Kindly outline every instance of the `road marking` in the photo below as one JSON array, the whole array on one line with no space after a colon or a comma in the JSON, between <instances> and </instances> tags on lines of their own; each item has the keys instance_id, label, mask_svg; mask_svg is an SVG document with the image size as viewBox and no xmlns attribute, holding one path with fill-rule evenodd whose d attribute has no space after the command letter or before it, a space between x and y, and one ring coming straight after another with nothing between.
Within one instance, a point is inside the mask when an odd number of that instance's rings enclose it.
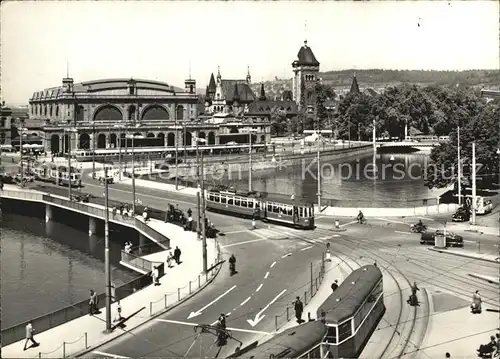
<instances>
[{"instance_id":1,"label":"road marking","mask_svg":"<svg viewBox=\"0 0 500 359\"><path fill-rule=\"evenodd\" d=\"M229 312L225 315L228 316L229 316L233 313L231 312Z\"/></svg>"},{"instance_id":2,"label":"road marking","mask_svg":"<svg viewBox=\"0 0 500 359\"><path fill-rule=\"evenodd\" d=\"M341 225L339 225L339 227L343 227L348 225L353 224L357 222L357 220L355 220Z\"/></svg>"},{"instance_id":3,"label":"road marking","mask_svg":"<svg viewBox=\"0 0 500 359\"><path fill-rule=\"evenodd\" d=\"M248 302L251 298L250 295L248 298L243 301L240 305L241 306L242 306Z\"/></svg>"},{"instance_id":4,"label":"road marking","mask_svg":"<svg viewBox=\"0 0 500 359\"><path fill-rule=\"evenodd\" d=\"M264 279L267 279L269 275L269 272L266 272Z\"/></svg>"},{"instance_id":5,"label":"road marking","mask_svg":"<svg viewBox=\"0 0 500 359\"><path fill-rule=\"evenodd\" d=\"M263 283L261 283L256 290L256 292L259 292L263 285Z\"/></svg>"},{"instance_id":6,"label":"road marking","mask_svg":"<svg viewBox=\"0 0 500 359\"><path fill-rule=\"evenodd\" d=\"M203 314L202 312L209 307L218 301L229 293L236 288L236 285L233 285L232 287L222 294L220 295L202 308L195 312L191 312L187 319L191 319L193 317Z\"/></svg>"},{"instance_id":7,"label":"road marking","mask_svg":"<svg viewBox=\"0 0 500 359\"><path fill-rule=\"evenodd\" d=\"M397 231L397 230L393 232L403 234L409 235L407 234L413 234L409 232Z\"/></svg>"},{"instance_id":8,"label":"road marking","mask_svg":"<svg viewBox=\"0 0 500 359\"><path fill-rule=\"evenodd\" d=\"M257 313L254 319L247 319L247 322L253 327L259 323L259 322L266 316L261 314L268 309L273 303L277 301L279 297L283 295L283 294L288 290L284 289L269 303Z\"/></svg>"},{"instance_id":9,"label":"road marking","mask_svg":"<svg viewBox=\"0 0 500 359\"><path fill-rule=\"evenodd\" d=\"M232 234L245 233L249 231L250 230L240 230L236 231L224 232L225 235Z\"/></svg>"},{"instance_id":10,"label":"road marking","mask_svg":"<svg viewBox=\"0 0 500 359\"><path fill-rule=\"evenodd\" d=\"M284 255L281 257L283 259L287 257L292 255L292 253L288 253Z\"/></svg>"},{"instance_id":11,"label":"road marking","mask_svg":"<svg viewBox=\"0 0 500 359\"><path fill-rule=\"evenodd\" d=\"M381 218L374 218L381 221L394 223L408 225L408 223L400 221L393 220Z\"/></svg>"},{"instance_id":12,"label":"road marking","mask_svg":"<svg viewBox=\"0 0 500 359\"><path fill-rule=\"evenodd\" d=\"M259 233L255 231L251 231L249 232L263 239L267 239L266 237Z\"/></svg>"},{"instance_id":13,"label":"road marking","mask_svg":"<svg viewBox=\"0 0 500 359\"><path fill-rule=\"evenodd\" d=\"M414 217L416 218L428 221L435 221L437 220L429 218L421 217Z\"/></svg>"},{"instance_id":14,"label":"road marking","mask_svg":"<svg viewBox=\"0 0 500 359\"><path fill-rule=\"evenodd\" d=\"M102 355L105 356L120 359L128 359L131 357L122 356L114 354L107 353L99 351L93 351L94 354Z\"/></svg>"},{"instance_id":15,"label":"road marking","mask_svg":"<svg viewBox=\"0 0 500 359\"><path fill-rule=\"evenodd\" d=\"M478 243L475 241L467 240L463 240L463 242L468 243Z\"/></svg>"},{"instance_id":16,"label":"road marking","mask_svg":"<svg viewBox=\"0 0 500 359\"><path fill-rule=\"evenodd\" d=\"M277 262L275 261L271 264L270 268L273 268L274 266Z\"/></svg>"},{"instance_id":17,"label":"road marking","mask_svg":"<svg viewBox=\"0 0 500 359\"><path fill-rule=\"evenodd\" d=\"M338 234L334 234L333 237L340 237L342 236Z\"/></svg>"},{"instance_id":18,"label":"road marking","mask_svg":"<svg viewBox=\"0 0 500 359\"><path fill-rule=\"evenodd\" d=\"M227 330L235 331L238 332L242 332L258 334L271 335L272 333L261 331L252 330L236 328L232 328L228 327ZM197 326L200 324L194 323L186 322L171 320L156 318L155 320L169 323L176 324L191 326ZM123 358L125 359L125 357L121 357Z\"/></svg>"},{"instance_id":19,"label":"road marking","mask_svg":"<svg viewBox=\"0 0 500 359\"><path fill-rule=\"evenodd\" d=\"M310 246L306 247L300 250L303 251L308 250L309 249L313 247L314 246Z\"/></svg>"},{"instance_id":20,"label":"road marking","mask_svg":"<svg viewBox=\"0 0 500 359\"><path fill-rule=\"evenodd\" d=\"M250 243L261 241L268 240L265 238L261 238L263 239L259 239L244 241L235 243L223 246L220 247L222 248L226 248L239 245Z\"/></svg>"}]
</instances>

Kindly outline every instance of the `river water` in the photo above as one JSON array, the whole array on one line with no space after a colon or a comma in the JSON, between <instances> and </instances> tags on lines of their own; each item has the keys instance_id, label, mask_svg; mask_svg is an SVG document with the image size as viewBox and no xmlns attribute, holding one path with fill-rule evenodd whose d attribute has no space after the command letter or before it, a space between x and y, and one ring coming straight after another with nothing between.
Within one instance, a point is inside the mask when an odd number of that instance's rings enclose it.
<instances>
[{"instance_id":1,"label":"river water","mask_svg":"<svg viewBox=\"0 0 500 359\"><path fill-rule=\"evenodd\" d=\"M337 206L349 207L363 206L368 207L404 206L420 202L424 199L435 198L445 191L437 191L429 190L424 184L428 159L428 154L422 153L416 154L377 154L375 160L377 172L373 173L373 155L367 155L355 157L348 160L334 160L322 159L320 168L321 192L323 199L332 199ZM269 170L252 171L252 190L291 195L295 193L296 198L302 198L308 201L317 202L317 159L299 161L292 166L287 165ZM244 190L248 189L248 172L242 172L223 178L220 182Z\"/></svg>"},{"instance_id":2,"label":"river water","mask_svg":"<svg viewBox=\"0 0 500 359\"><path fill-rule=\"evenodd\" d=\"M89 237L88 234L65 225L53 222L45 223L43 219L28 217L3 211L2 226L1 274L2 278L1 294L2 298L2 329L51 312L88 298L90 289L94 289L99 293L104 292L104 239L96 236ZM123 284L138 276L119 265L121 244L110 241L110 255L112 266L112 281L117 285Z\"/></svg>"}]
</instances>

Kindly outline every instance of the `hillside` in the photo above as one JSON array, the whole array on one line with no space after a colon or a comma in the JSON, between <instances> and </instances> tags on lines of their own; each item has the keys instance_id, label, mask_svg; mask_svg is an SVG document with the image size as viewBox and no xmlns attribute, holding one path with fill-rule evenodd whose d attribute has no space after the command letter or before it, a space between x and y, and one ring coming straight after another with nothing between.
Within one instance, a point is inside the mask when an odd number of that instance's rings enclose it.
<instances>
[{"instance_id":1,"label":"hillside","mask_svg":"<svg viewBox=\"0 0 500 359\"><path fill-rule=\"evenodd\" d=\"M321 72L319 75L323 83L334 87L348 89L351 85L353 73L356 73L358 83L361 88L373 88L379 90L387 86L403 83L410 83L422 85L462 85L482 87L493 89L500 89L500 71L494 70L443 71L403 70L383 70L379 69L361 70L349 70ZM285 89L291 90L292 84L292 79L279 79L271 81L265 81L264 84L266 95L271 98L278 96L278 98ZM260 94L260 83L254 83L251 87L256 94Z\"/></svg>"}]
</instances>

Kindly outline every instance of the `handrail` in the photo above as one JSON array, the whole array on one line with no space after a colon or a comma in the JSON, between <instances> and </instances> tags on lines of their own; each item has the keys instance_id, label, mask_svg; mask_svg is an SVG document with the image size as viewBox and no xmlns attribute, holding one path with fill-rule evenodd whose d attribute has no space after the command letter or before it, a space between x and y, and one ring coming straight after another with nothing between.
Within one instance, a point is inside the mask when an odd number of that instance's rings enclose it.
<instances>
[{"instance_id":1,"label":"handrail","mask_svg":"<svg viewBox=\"0 0 500 359\"><path fill-rule=\"evenodd\" d=\"M154 267L154 263L148 260L135 255L131 253L128 253L123 250L121 252L121 261L122 261L130 265L139 269L141 269L147 272L151 272L152 271Z\"/></svg>"}]
</instances>

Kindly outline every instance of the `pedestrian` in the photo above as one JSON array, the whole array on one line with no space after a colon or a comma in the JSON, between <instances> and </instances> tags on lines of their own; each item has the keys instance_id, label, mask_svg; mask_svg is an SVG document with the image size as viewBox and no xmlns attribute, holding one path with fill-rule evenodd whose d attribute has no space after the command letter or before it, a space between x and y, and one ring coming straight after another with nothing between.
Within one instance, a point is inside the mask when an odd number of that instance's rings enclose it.
<instances>
[{"instance_id":1,"label":"pedestrian","mask_svg":"<svg viewBox=\"0 0 500 359\"><path fill-rule=\"evenodd\" d=\"M124 319L121 315L122 310L121 305L119 300L117 303L117 312L116 316L114 320L114 322L118 322L122 320L123 319Z\"/></svg>"},{"instance_id":2,"label":"pedestrian","mask_svg":"<svg viewBox=\"0 0 500 359\"><path fill-rule=\"evenodd\" d=\"M451 358L451 354L448 352L445 353L445 358Z\"/></svg>"},{"instance_id":3,"label":"pedestrian","mask_svg":"<svg viewBox=\"0 0 500 359\"><path fill-rule=\"evenodd\" d=\"M26 326L26 338L23 351L29 349L26 347L29 341L31 341L32 345L35 346L39 346L39 343L34 340L34 334L35 330L32 325L32 323L30 320Z\"/></svg>"},{"instance_id":4,"label":"pedestrian","mask_svg":"<svg viewBox=\"0 0 500 359\"><path fill-rule=\"evenodd\" d=\"M295 314L297 321L298 324L301 324L302 322L303 304L298 296L296 298L296 302L295 300L294 305Z\"/></svg>"},{"instance_id":5,"label":"pedestrian","mask_svg":"<svg viewBox=\"0 0 500 359\"><path fill-rule=\"evenodd\" d=\"M177 245L174 251L174 258L176 262L176 264L180 264L181 263L180 261L181 251L178 247Z\"/></svg>"},{"instance_id":6,"label":"pedestrian","mask_svg":"<svg viewBox=\"0 0 500 359\"><path fill-rule=\"evenodd\" d=\"M192 211L190 207L187 211L188 217L191 217L192 215Z\"/></svg>"},{"instance_id":7,"label":"pedestrian","mask_svg":"<svg viewBox=\"0 0 500 359\"><path fill-rule=\"evenodd\" d=\"M328 243L327 242L326 249L326 257L325 261L330 262L331 262L331 256L330 245L332 244Z\"/></svg>"},{"instance_id":8,"label":"pedestrian","mask_svg":"<svg viewBox=\"0 0 500 359\"><path fill-rule=\"evenodd\" d=\"M420 290L417 285L415 281L412 286L411 284L411 295L407 302L408 303L412 306L417 306L418 304L418 300L416 295L417 291L419 291Z\"/></svg>"},{"instance_id":9,"label":"pedestrian","mask_svg":"<svg viewBox=\"0 0 500 359\"><path fill-rule=\"evenodd\" d=\"M167 267L169 268L173 267L172 266L173 255L171 251L170 251L167 256L166 263L167 263Z\"/></svg>"},{"instance_id":10,"label":"pedestrian","mask_svg":"<svg viewBox=\"0 0 500 359\"><path fill-rule=\"evenodd\" d=\"M333 284L332 282L331 288L334 293L338 288L338 280L335 280Z\"/></svg>"},{"instance_id":11,"label":"pedestrian","mask_svg":"<svg viewBox=\"0 0 500 359\"><path fill-rule=\"evenodd\" d=\"M252 217L252 229L256 229L256 225L255 216L254 214Z\"/></svg>"},{"instance_id":12,"label":"pedestrian","mask_svg":"<svg viewBox=\"0 0 500 359\"><path fill-rule=\"evenodd\" d=\"M156 286L160 285L159 280L159 271L157 266L154 266L154 268L151 274L153 279L154 285Z\"/></svg>"},{"instance_id":13,"label":"pedestrian","mask_svg":"<svg viewBox=\"0 0 500 359\"><path fill-rule=\"evenodd\" d=\"M92 316L93 315L97 312L97 308L98 300L97 295L94 290L90 290L89 310L89 314Z\"/></svg>"},{"instance_id":14,"label":"pedestrian","mask_svg":"<svg viewBox=\"0 0 500 359\"><path fill-rule=\"evenodd\" d=\"M482 310L482 300L480 294L478 290L476 290L472 297L471 312L474 314L480 314Z\"/></svg>"}]
</instances>

